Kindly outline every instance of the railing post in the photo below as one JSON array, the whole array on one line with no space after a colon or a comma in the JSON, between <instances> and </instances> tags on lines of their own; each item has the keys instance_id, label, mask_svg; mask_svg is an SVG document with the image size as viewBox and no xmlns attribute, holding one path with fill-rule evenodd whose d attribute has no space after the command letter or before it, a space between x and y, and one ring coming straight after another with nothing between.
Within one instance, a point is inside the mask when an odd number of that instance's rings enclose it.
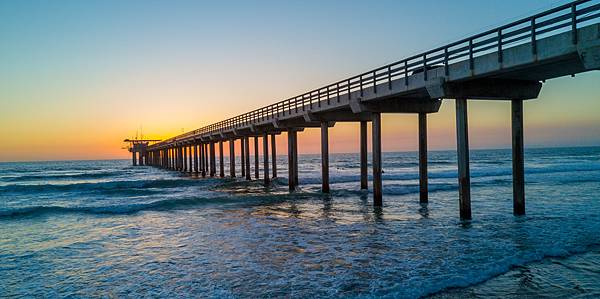
<instances>
[{"instance_id":1,"label":"railing post","mask_svg":"<svg viewBox=\"0 0 600 299\"><path fill-rule=\"evenodd\" d=\"M571 16L572 38L572 42L573 44L577 44L578 43L577 30L577 18L576 3L572 3L571 6Z\"/></svg>"},{"instance_id":2,"label":"railing post","mask_svg":"<svg viewBox=\"0 0 600 299\"><path fill-rule=\"evenodd\" d=\"M498 55L498 63L501 64L503 63L503 53L502 34L502 29L498 29L498 42L497 40L498 46L498 51L497 49Z\"/></svg>"},{"instance_id":3,"label":"railing post","mask_svg":"<svg viewBox=\"0 0 600 299\"><path fill-rule=\"evenodd\" d=\"M377 84L376 75L376 71L373 71L372 75L373 81L373 86L374 92L376 95L377 91Z\"/></svg>"},{"instance_id":4,"label":"railing post","mask_svg":"<svg viewBox=\"0 0 600 299\"><path fill-rule=\"evenodd\" d=\"M391 74L392 70L391 71L391 66L388 66L387 71L388 85L388 89L391 90L392 88L392 81L391 76L392 78Z\"/></svg>"},{"instance_id":5,"label":"railing post","mask_svg":"<svg viewBox=\"0 0 600 299\"><path fill-rule=\"evenodd\" d=\"M470 70L472 71L474 70L474 66L473 49L473 39L469 39L469 62Z\"/></svg>"},{"instance_id":6,"label":"railing post","mask_svg":"<svg viewBox=\"0 0 600 299\"><path fill-rule=\"evenodd\" d=\"M428 81L428 77L427 64L427 57L425 53L423 56L423 67L424 81Z\"/></svg>"},{"instance_id":7,"label":"railing post","mask_svg":"<svg viewBox=\"0 0 600 299\"><path fill-rule=\"evenodd\" d=\"M408 76L409 76L408 71L408 60L405 60L404 63L404 68L405 82L405 86L408 86L409 85Z\"/></svg>"},{"instance_id":8,"label":"railing post","mask_svg":"<svg viewBox=\"0 0 600 299\"><path fill-rule=\"evenodd\" d=\"M444 48L444 66L445 76L449 76L449 58L448 47Z\"/></svg>"},{"instance_id":9,"label":"railing post","mask_svg":"<svg viewBox=\"0 0 600 299\"><path fill-rule=\"evenodd\" d=\"M360 91L360 96L362 97L364 96L363 87L363 75L360 75L359 79Z\"/></svg>"},{"instance_id":10,"label":"railing post","mask_svg":"<svg viewBox=\"0 0 600 299\"><path fill-rule=\"evenodd\" d=\"M531 41L532 53L534 56L537 55L537 45L536 26L536 22L535 18L532 18L531 21Z\"/></svg>"}]
</instances>

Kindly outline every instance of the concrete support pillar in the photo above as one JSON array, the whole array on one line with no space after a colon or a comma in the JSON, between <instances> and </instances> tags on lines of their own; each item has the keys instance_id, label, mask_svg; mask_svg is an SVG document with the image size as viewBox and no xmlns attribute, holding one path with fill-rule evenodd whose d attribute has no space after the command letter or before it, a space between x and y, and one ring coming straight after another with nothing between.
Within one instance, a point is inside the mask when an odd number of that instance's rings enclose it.
<instances>
[{"instance_id":1,"label":"concrete support pillar","mask_svg":"<svg viewBox=\"0 0 600 299\"><path fill-rule=\"evenodd\" d=\"M209 173L210 172L209 163L209 148L208 143L205 143L204 145L205 159L204 163L205 167L205 173Z\"/></svg>"},{"instance_id":2,"label":"concrete support pillar","mask_svg":"<svg viewBox=\"0 0 600 299\"><path fill-rule=\"evenodd\" d=\"M513 177L513 211L514 215L525 215L525 189L524 166L523 116L523 100L512 100L511 104L512 116L512 155Z\"/></svg>"},{"instance_id":3,"label":"concrete support pillar","mask_svg":"<svg viewBox=\"0 0 600 299\"><path fill-rule=\"evenodd\" d=\"M187 172L188 168L188 148L187 146L183 146L183 172Z\"/></svg>"},{"instance_id":4,"label":"concrete support pillar","mask_svg":"<svg viewBox=\"0 0 600 299\"><path fill-rule=\"evenodd\" d=\"M140 151L138 154L138 164L141 166L145 165L144 164L143 157L143 153Z\"/></svg>"},{"instance_id":5,"label":"concrete support pillar","mask_svg":"<svg viewBox=\"0 0 600 299\"><path fill-rule=\"evenodd\" d=\"M173 170L177 170L178 166L178 148L176 147L174 147L171 149L172 153L172 168Z\"/></svg>"},{"instance_id":6,"label":"concrete support pillar","mask_svg":"<svg viewBox=\"0 0 600 299\"><path fill-rule=\"evenodd\" d=\"M458 175L459 193L460 218L466 220L471 219L471 209L470 186L469 154L468 129L467 99L456 99L456 118L457 140Z\"/></svg>"},{"instance_id":7,"label":"concrete support pillar","mask_svg":"<svg viewBox=\"0 0 600 299\"><path fill-rule=\"evenodd\" d=\"M367 141L367 121L361 121L360 124L360 171L361 185L361 189L368 189L368 174Z\"/></svg>"},{"instance_id":8,"label":"concrete support pillar","mask_svg":"<svg viewBox=\"0 0 600 299\"><path fill-rule=\"evenodd\" d=\"M196 142L193 146L194 154L194 171L197 175L199 171L199 165L198 161L199 157L198 152L198 145Z\"/></svg>"},{"instance_id":9,"label":"concrete support pillar","mask_svg":"<svg viewBox=\"0 0 600 299\"><path fill-rule=\"evenodd\" d=\"M219 175L220 177L224 177L224 155L223 146L223 142L221 139L219 142Z\"/></svg>"},{"instance_id":10,"label":"concrete support pillar","mask_svg":"<svg viewBox=\"0 0 600 299\"><path fill-rule=\"evenodd\" d=\"M181 163L181 149L178 145L176 148L176 170L179 171L180 169Z\"/></svg>"},{"instance_id":11,"label":"concrete support pillar","mask_svg":"<svg viewBox=\"0 0 600 299\"><path fill-rule=\"evenodd\" d=\"M298 170L297 165L297 130L291 129L287 131L288 137L288 180L289 190L294 191L298 183L297 178L298 178L297 173Z\"/></svg>"},{"instance_id":12,"label":"concrete support pillar","mask_svg":"<svg viewBox=\"0 0 600 299\"><path fill-rule=\"evenodd\" d=\"M135 151L132 145L132 152L131 150L132 156L132 164L133 166L137 166L136 152Z\"/></svg>"},{"instance_id":13,"label":"concrete support pillar","mask_svg":"<svg viewBox=\"0 0 600 299\"><path fill-rule=\"evenodd\" d=\"M213 177L216 175L216 163L215 148L215 144L214 142L210 142L209 149L210 147L210 176Z\"/></svg>"},{"instance_id":14,"label":"concrete support pillar","mask_svg":"<svg viewBox=\"0 0 600 299\"><path fill-rule=\"evenodd\" d=\"M189 145L189 168L188 170L191 174L193 171L193 157L192 150L194 146L195 145L191 145L190 147Z\"/></svg>"},{"instance_id":15,"label":"concrete support pillar","mask_svg":"<svg viewBox=\"0 0 600 299\"><path fill-rule=\"evenodd\" d=\"M234 139L230 139L229 142L230 152L229 156L230 162L230 175L231 177L235 177L236 176L235 171L235 154Z\"/></svg>"},{"instance_id":16,"label":"concrete support pillar","mask_svg":"<svg viewBox=\"0 0 600 299\"><path fill-rule=\"evenodd\" d=\"M254 154L255 174L255 178L258 179L259 179L259 159L258 148L259 150L258 143L258 136L254 136Z\"/></svg>"},{"instance_id":17,"label":"concrete support pillar","mask_svg":"<svg viewBox=\"0 0 600 299\"><path fill-rule=\"evenodd\" d=\"M244 153L244 157L241 159L245 160L245 165L246 169L245 170L245 174L246 180L251 180L250 163L250 138L248 137L244 137L243 140Z\"/></svg>"},{"instance_id":18,"label":"concrete support pillar","mask_svg":"<svg viewBox=\"0 0 600 299\"><path fill-rule=\"evenodd\" d=\"M241 176L244 177L245 177L246 173L245 160L245 155L246 151L245 144L245 137L242 137L240 140L240 156L241 172Z\"/></svg>"},{"instance_id":19,"label":"concrete support pillar","mask_svg":"<svg viewBox=\"0 0 600 299\"><path fill-rule=\"evenodd\" d=\"M374 206L382 206L382 164L381 133L381 113L373 113L372 128L372 144L373 178L373 194Z\"/></svg>"},{"instance_id":20,"label":"concrete support pillar","mask_svg":"<svg viewBox=\"0 0 600 299\"><path fill-rule=\"evenodd\" d=\"M266 187L270 183L269 166L269 145L268 147L269 141L268 135L267 133L263 133L263 155L264 165L263 169L264 175L263 174L264 179L264 183Z\"/></svg>"},{"instance_id":21,"label":"concrete support pillar","mask_svg":"<svg viewBox=\"0 0 600 299\"><path fill-rule=\"evenodd\" d=\"M328 134L328 122L321 122L321 153L322 175L322 192L329 193L330 189L329 182L329 157Z\"/></svg>"},{"instance_id":22,"label":"concrete support pillar","mask_svg":"<svg viewBox=\"0 0 600 299\"><path fill-rule=\"evenodd\" d=\"M277 135L273 134L271 136L271 142L272 160L272 177L275 178L277 177L277 165L276 161L277 157L276 152L276 136Z\"/></svg>"},{"instance_id":23,"label":"concrete support pillar","mask_svg":"<svg viewBox=\"0 0 600 299\"><path fill-rule=\"evenodd\" d=\"M202 143L200 143L200 159L201 159L200 163L201 169L201 173L202 177L206 177L206 155L207 155L204 144Z\"/></svg>"},{"instance_id":24,"label":"concrete support pillar","mask_svg":"<svg viewBox=\"0 0 600 299\"><path fill-rule=\"evenodd\" d=\"M419 171L420 193L420 203L428 203L428 165L427 132L427 113L419 113L418 117L419 129Z\"/></svg>"}]
</instances>

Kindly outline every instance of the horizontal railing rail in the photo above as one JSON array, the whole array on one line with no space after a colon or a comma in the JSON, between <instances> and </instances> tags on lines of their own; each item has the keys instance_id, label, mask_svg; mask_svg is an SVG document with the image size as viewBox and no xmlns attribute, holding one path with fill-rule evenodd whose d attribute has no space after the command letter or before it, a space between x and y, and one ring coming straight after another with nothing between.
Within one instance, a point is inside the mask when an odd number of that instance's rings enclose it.
<instances>
[{"instance_id":1,"label":"horizontal railing rail","mask_svg":"<svg viewBox=\"0 0 600 299\"><path fill-rule=\"evenodd\" d=\"M353 92L358 92L362 96L367 88L372 88L373 93L378 93L380 88L392 89L392 82L404 78L404 85L409 86L408 78L415 72L423 72L424 80L428 80L428 70L435 68L443 69L446 77L449 73L449 65L458 62L469 61L470 68L474 69L474 58L490 53L498 53L498 63L503 61L503 50L530 42L533 56L537 54L537 40L546 36L568 31L572 32L572 44L578 44L576 31L581 23L600 20L600 0L577 0L478 34L460 40L360 74L325 86L225 120L167 139L151 146L156 147L191 138L231 130L274 119L312 110L325 104L340 103L342 99L349 99Z\"/></svg>"}]
</instances>

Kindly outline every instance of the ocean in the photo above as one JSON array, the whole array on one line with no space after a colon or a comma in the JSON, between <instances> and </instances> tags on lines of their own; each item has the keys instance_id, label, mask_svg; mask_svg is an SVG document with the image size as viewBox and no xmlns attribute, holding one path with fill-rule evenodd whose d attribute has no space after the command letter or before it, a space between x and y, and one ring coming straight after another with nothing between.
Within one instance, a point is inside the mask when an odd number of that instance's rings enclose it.
<instances>
[{"instance_id":1,"label":"ocean","mask_svg":"<svg viewBox=\"0 0 600 299\"><path fill-rule=\"evenodd\" d=\"M512 215L511 150L471 150L472 200L473 221L459 220L456 151L433 151L429 153L430 196L428 205L418 204L418 158L415 152L383 153L383 209L372 207L372 194L360 190L358 154L334 154L330 156L331 195L320 193L320 156L302 154L299 159L299 190L288 193L286 156L278 156L278 178L268 187L264 187L261 180L202 178L151 167L133 167L130 160L0 163L0 297L165 297L241 298L254 297L279 297L410 298L430 296L434 298L600 297L600 147L526 149L526 215L519 218Z\"/></svg>"}]
</instances>

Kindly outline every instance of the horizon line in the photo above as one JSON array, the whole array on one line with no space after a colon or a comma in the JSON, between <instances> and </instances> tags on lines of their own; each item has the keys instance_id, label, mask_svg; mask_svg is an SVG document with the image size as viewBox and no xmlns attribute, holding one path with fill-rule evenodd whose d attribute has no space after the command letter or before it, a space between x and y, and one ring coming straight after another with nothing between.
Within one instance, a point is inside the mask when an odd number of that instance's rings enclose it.
<instances>
[{"instance_id":1,"label":"horizon line","mask_svg":"<svg viewBox=\"0 0 600 299\"><path fill-rule=\"evenodd\" d=\"M119 158L115 159L82 159L64 160L60 159L56 160L35 160L5 161L0 161L0 164L19 163L34 163L57 162L80 162L103 161L130 161L132 158ZM563 146L533 146L525 147L525 150L530 149L555 149L578 148L593 148L600 147L600 143L596 145L585 145ZM502 150L511 150L511 147L503 147L501 148L471 148L470 151L479 151ZM410 150L408 151L382 151L382 153L415 153L419 150ZM437 149L433 150L429 150L426 152L439 152L454 151L457 149ZM359 152L332 152L329 154L359 154ZM301 156L320 155L319 153L306 153L298 155ZM280 156L287 156L287 154L277 155ZM370 154L371 150L366 152ZM258 155L262 157L262 154ZM236 155L237 158L240 155Z\"/></svg>"}]
</instances>

